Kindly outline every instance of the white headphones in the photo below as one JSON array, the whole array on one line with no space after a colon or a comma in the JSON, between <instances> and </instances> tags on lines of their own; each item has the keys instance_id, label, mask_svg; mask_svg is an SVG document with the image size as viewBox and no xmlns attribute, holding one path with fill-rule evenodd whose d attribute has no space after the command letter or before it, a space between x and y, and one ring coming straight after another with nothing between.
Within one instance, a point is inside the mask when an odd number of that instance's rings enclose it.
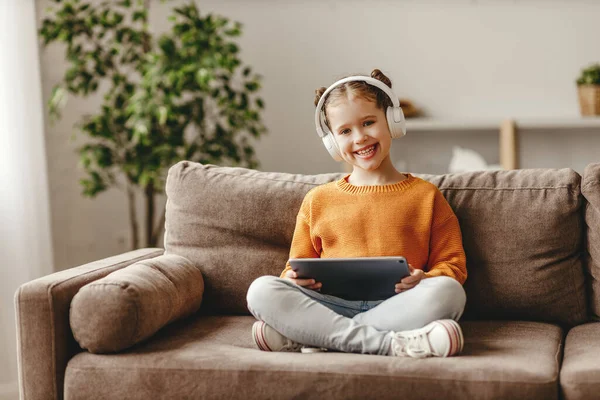
<instances>
[{"instance_id":1,"label":"white headphones","mask_svg":"<svg viewBox=\"0 0 600 400\"><path fill-rule=\"evenodd\" d=\"M391 100L393 106L386 109L386 117L391 136L393 138L400 138L406 134L406 125L404 115L399 103L399 98L394 93L391 88L379 80L365 76L352 76L340 80L332 84L323 94L320 98L315 111L315 120L317 135L321 137L324 144L332 157L337 161L341 161L342 159L337 143L332 133L327 126L325 122L325 114L323 110L323 105L328 94L339 85L353 81L361 81L381 89Z\"/></svg>"}]
</instances>

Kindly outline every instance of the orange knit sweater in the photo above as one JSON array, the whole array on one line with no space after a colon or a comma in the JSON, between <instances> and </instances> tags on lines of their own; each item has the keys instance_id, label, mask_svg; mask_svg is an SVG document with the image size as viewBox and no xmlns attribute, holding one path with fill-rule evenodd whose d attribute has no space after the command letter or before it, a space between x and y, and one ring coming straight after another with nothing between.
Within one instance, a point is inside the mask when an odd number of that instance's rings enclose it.
<instances>
[{"instance_id":1,"label":"orange knit sweater","mask_svg":"<svg viewBox=\"0 0 600 400\"><path fill-rule=\"evenodd\" d=\"M446 275L463 284L467 278L466 261L459 223L452 209L435 185L407 173L407 179L394 184L373 186L356 186L348 183L348 177L314 188L306 194L298 214L290 252L290 258L331 258L389 256L404 256L414 268L422 269L427 277ZM281 276L290 268L289 261Z\"/></svg>"}]
</instances>

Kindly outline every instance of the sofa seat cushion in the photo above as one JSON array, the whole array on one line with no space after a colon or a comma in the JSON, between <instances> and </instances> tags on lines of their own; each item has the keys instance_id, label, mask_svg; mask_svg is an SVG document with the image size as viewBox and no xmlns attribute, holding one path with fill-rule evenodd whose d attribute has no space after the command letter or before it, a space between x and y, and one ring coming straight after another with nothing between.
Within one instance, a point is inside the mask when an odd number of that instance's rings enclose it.
<instances>
[{"instance_id":1,"label":"sofa seat cushion","mask_svg":"<svg viewBox=\"0 0 600 400\"><path fill-rule=\"evenodd\" d=\"M457 399L473 398L482 399L503 398L558 399L558 372L562 338L562 328L547 323L502 321L465 321L463 327L466 344L460 357L417 359L329 352L315 354L262 352L253 344L250 331L255 318L244 316L202 316L176 322L160 331L150 341L136 345L123 353L103 355L82 352L71 359L67 367L65 382L65 399L126 398L130 399L233 398L255 399L274 398L362 399L366 398L391 399L411 399L434 398Z\"/></svg>"},{"instance_id":2,"label":"sofa seat cushion","mask_svg":"<svg viewBox=\"0 0 600 400\"><path fill-rule=\"evenodd\" d=\"M600 323L595 322L578 326L570 330L566 338L565 343L564 357L560 375L561 387L565 400L598 398L600 391L600 359L597 354L600 354Z\"/></svg>"}]
</instances>

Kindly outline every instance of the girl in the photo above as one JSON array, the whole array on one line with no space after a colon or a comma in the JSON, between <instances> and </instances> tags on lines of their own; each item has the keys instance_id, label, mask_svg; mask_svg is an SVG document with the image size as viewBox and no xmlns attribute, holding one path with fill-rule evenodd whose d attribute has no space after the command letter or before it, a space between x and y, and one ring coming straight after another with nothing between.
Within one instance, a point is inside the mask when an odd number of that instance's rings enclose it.
<instances>
[{"instance_id":1,"label":"girl","mask_svg":"<svg viewBox=\"0 0 600 400\"><path fill-rule=\"evenodd\" d=\"M319 293L321 284L311 279L299 279L288 262L280 277L262 276L252 283L247 294L248 309L258 319L252 330L254 341L261 350L314 352L329 349L345 352L422 358L433 356L445 357L458 354L463 348L463 336L458 321L464 309L466 298L462 285L467 277L466 262L458 220L437 186L409 174L397 171L390 160L391 138L404 135L404 119L396 97L391 90L391 81L376 68L369 77L355 76L336 82L329 89L319 88L315 97L317 130L331 154L336 160L344 160L352 166L352 173L337 181L314 188L306 194L298 214L289 258L403 256L409 261L410 274L395 285L396 296L381 301L350 301Z\"/></svg>"}]
</instances>

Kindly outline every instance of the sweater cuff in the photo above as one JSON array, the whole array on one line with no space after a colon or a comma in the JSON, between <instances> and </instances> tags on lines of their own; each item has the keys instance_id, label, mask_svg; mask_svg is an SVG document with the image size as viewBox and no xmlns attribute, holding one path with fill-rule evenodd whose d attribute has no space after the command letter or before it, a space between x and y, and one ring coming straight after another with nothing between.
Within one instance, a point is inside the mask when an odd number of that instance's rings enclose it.
<instances>
[{"instance_id":1,"label":"sweater cuff","mask_svg":"<svg viewBox=\"0 0 600 400\"><path fill-rule=\"evenodd\" d=\"M447 265L443 264L438 264L431 270L425 273L425 277L428 278L440 276L447 276L452 278L459 282L462 286L466 280L466 274L463 274L462 271L457 271L456 268L452 268Z\"/></svg>"}]
</instances>

